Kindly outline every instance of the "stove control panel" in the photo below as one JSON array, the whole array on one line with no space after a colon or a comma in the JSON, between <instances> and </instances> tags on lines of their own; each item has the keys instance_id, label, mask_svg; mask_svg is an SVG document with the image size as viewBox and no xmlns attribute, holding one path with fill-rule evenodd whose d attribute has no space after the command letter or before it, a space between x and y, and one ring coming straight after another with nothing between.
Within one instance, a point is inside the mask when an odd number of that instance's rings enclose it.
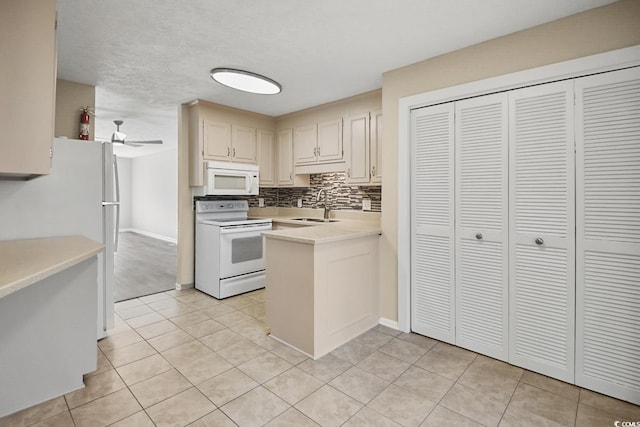
<instances>
[{"instance_id":1,"label":"stove control panel","mask_svg":"<svg viewBox=\"0 0 640 427\"><path fill-rule=\"evenodd\" d=\"M216 212L220 213L225 212L247 212L249 208L248 205L248 201L244 200L220 200L216 201L210 200L198 200L195 205L197 213L212 213Z\"/></svg>"}]
</instances>

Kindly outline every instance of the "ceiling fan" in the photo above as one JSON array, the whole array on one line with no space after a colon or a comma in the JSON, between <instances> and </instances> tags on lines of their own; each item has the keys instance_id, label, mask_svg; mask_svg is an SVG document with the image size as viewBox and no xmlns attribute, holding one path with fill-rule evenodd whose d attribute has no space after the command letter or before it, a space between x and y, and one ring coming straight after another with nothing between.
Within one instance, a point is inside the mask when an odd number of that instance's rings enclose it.
<instances>
[{"instance_id":1,"label":"ceiling fan","mask_svg":"<svg viewBox=\"0 0 640 427\"><path fill-rule=\"evenodd\" d=\"M112 134L111 141L113 143L119 143L130 146L139 147L145 144L163 144L163 140L157 140L135 141L126 141L127 134L121 133L119 127L123 124L123 120L114 120L114 123L117 127L116 131Z\"/></svg>"}]
</instances>

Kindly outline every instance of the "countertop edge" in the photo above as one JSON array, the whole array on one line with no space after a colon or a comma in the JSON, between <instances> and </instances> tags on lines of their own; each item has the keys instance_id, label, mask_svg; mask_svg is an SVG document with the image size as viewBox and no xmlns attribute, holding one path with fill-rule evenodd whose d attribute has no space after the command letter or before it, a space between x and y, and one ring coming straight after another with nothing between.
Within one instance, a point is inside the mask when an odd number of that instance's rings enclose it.
<instances>
[{"instance_id":1,"label":"countertop edge","mask_svg":"<svg viewBox=\"0 0 640 427\"><path fill-rule=\"evenodd\" d=\"M267 238L271 238L313 245L319 245L341 241L355 239L372 236L380 235L382 234L380 230L363 231L355 232L348 232L344 234L321 238L317 238L288 235L286 232L280 233L281 230L263 233Z\"/></svg>"},{"instance_id":2,"label":"countertop edge","mask_svg":"<svg viewBox=\"0 0 640 427\"><path fill-rule=\"evenodd\" d=\"M264 232L265 237L312 245L319 245L336 242L378 235L383 234L380 225L374 222L349 219L340 219L336 222L326 223L306 223L294 220L295 217L272 217L273 222L296 224L299 227L288 229L276 230ZM327 232L318 232L323 229Z\"/></svg>"},{"instance_id":3,"label":"countertop edge","mask_svg":"<svg viewBox=\"0 0 640 427\"><path fill-rule=\"evenodd\" d=\"M10 266L3 266L0 272L0 299L27 287L84 261L98 254L103 251L104 245L83 236L64 236L50 238L0 241L0 260ZM24 262L25 259L31 259L33 263Z\"/></svg>"}]
</instances>

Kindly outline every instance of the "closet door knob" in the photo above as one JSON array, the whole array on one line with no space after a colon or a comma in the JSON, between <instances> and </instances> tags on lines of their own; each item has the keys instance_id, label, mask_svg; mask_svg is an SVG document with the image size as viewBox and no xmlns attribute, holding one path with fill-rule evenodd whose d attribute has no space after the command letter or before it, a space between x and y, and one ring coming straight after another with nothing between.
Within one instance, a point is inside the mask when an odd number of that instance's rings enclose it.
<instances>
[{"instance_id":1,"label":"closet door knob","mask_svg":"<svg viewBox=\"0 0 640 427\"><path fill-rule=\"evenodd\" d=\"M536 238L535 241L536 244L539 245L539 246L544 244L544 240L541 238Z\"/></svg>"},{"instance_id":2,"label":"closet door knob","mask_svg":"<svg viewBox=\"0 0 640 427\"><path fill-rule=\"evenodd\" d=\"M481 233L477 233L475 236L476 239L478 240L482 240L483 236Z\"/></svg>"}]
</instances>

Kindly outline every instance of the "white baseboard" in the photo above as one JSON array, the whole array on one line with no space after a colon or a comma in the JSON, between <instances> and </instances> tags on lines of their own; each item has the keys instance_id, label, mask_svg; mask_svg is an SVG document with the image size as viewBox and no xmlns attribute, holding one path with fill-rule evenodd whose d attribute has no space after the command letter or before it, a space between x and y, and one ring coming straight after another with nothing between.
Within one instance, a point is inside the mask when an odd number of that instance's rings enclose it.
<instances>
[{"instance_id":1,"label":"white baseboard","mask_svg":"<svg viewBox=\"0 0 640 427\"><path fill-rule=\"evenodd\" d=\"M399 331L398 322L396 321L385 318L380 318L379 320L379 324Z\"/></svg>"},{"instance_id":2,"label":"white baseboard","mask_svg":"<svg viewBox=\"0 0 640 427\"><path fill-rule=\"evenodd\" d=\"M169 242L175 244L177 244L177 239L172 238L156 234L141 230L133 228L122 228L121 227L120 232L132 232L144 235L150 237Z\"/></svg>"},{"instance_id":3,"label":"white baseboard","mask_svg":"<svg viewBox=\"0 0 640 427\"><path fill-rule=\"evenodd\" d=\"M193 283L187 284L182 284L176 283L175 286L176 286L176 290L184 290L192 288L194 288L194 284Z\"/></svg>"}]
</instances>

